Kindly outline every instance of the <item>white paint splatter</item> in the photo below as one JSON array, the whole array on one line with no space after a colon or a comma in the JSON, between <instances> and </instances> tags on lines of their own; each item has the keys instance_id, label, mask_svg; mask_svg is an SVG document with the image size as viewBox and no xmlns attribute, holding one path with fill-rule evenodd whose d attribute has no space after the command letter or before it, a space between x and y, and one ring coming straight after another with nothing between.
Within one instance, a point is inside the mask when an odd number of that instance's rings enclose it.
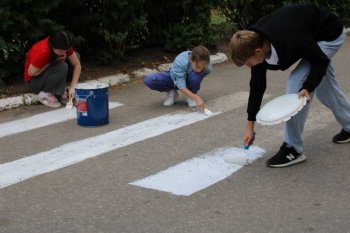
<instances>
[{"instance_id":1,"label":"white paint splatter","mask_svg":"<svg viewBox=\"0 0 350 233\"><path fill-rule=\"evenodd\" d=\"M183 162L158 173L130 183L130 184L142 187L171 193L177 195L181 195L188 196L212 185L224 179L243 167L242 165L225 162L224 157L235 152L237 148L229 147L223 147L204 154L200 156ZM250 156L251 161L263 155L260 153L254 154L252 150ZM256 148L258 152L265 151L257 147Z\"/></svg>"}]
</instances>

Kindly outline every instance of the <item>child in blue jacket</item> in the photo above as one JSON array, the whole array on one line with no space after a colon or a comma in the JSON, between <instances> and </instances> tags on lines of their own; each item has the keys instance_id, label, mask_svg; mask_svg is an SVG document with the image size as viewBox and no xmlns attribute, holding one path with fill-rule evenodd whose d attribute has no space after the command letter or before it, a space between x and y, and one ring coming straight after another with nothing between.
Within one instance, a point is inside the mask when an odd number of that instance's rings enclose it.
<instances>
[{"instance_id":1,"label":"child in blue jacket","mask_svg":"<svg viewBox=\"0 0 350 233\"><path fill-rule=\"evenodd\" d=\"M162 92L168 92L163 106L172 106L178 96L178 89L187 97L187 103L189 107L194 107L198 106L199 108L204 109L204 103L201 97L196 93L200 90L200 86L203 78L209 74L212 68L210 61L210 54L208 50L205 46L201 45L194 47L192 51L186 51L179 54L175 59L169 71L154 73L145 77L144 82L150 89Z\"/></svg>"}]
</instances>

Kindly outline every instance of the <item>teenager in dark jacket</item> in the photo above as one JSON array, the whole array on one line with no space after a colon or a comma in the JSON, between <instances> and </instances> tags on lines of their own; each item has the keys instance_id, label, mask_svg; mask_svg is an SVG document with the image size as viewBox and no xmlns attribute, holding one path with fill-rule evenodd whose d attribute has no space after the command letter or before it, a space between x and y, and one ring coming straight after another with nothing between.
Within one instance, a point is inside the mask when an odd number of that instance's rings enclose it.
<instances>
[{"instance_id":1,"label":"teenager in dark jacket","mask_svg":"<svg viewBox=\"0 0 350 233\"><path fill-rule=\"evenodd\" d=\"M314 95L328 108L332 111L336 119L342 128L341 132L332 138L334 143L343 143L350 142L350 102L340 88L335 76L331 60L345 40L346 34L343 25L337 17L329 12L310 4L297 4L282 7L273 13L262 18L246 30L238 31L232 36L229 47L232 61L239 66L245 65L251 68L250 92L247 111L248 115L247 127L242 141L249 145L254 141L254 123L256 119L256 115L259 110L266 87L266 70L286 70L295 63L299 61L296 67L290 74L286 88L286 94L297 93L301 96L305 96L309 104ZM284 141L279 151L267 161L267 166L274 167L284 167L305 161L306 157L303 153L303 144L302 135L306 119L310 107L308 103L300 112L284 124Z\"/></svg>"}]
</instances>

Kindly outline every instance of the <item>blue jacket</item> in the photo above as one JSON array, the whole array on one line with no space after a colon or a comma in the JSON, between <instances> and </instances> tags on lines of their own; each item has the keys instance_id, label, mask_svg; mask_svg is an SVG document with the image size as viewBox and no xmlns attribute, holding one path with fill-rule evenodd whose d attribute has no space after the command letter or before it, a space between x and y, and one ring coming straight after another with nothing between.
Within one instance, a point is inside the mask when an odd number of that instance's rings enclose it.
<instances>
[{"instance_id":1,"label":"blue jacket","mask_svg":"<svg viewBox=\"0 0 350 233\"><path fill-rule=\"evenodd\" d=\"M178 89L186 88L186 79L188 76L193 70L192 71L192 66L190 61L191 51L187 51L180 53L175 59L175 60L171 66L170 71L170 75ZM210 72L212 68L212 64L209 63L209 64L206 68L202 73L203 77L207 76Z\"/></svg>"}]
</instances>

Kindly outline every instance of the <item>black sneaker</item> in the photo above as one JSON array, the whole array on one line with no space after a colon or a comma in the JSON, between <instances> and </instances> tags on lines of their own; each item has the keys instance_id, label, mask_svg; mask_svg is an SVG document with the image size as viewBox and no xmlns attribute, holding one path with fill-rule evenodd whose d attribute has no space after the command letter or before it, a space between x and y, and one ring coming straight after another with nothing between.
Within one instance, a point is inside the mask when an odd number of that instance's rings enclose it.
<instances>
[{"instance_id":1,"label":"black sneaker","mask_svg":"<svg viewBox=\"0 0 350 233\"><path fill-rule=\"evenodd\" d=\"M267 160L266 165L270 167L285 167L300 163L306 160L305 154L299 153L292 147L288 148L286 143L284 142L280 148L276 155Z\"/></svg>"},{"instance_id":2,"label":"black sneaker","mask_svg":"<svg viewBox=\"0 0 350 233\"><path fill-rule=\"evenodd\" d=\"M350 133L345 131L346 130L342 129L341 132L333 137L333 142L335 143L339 143L339 144L343 143L347 143L350 142Z\"/></svg>"}]
</instances>

